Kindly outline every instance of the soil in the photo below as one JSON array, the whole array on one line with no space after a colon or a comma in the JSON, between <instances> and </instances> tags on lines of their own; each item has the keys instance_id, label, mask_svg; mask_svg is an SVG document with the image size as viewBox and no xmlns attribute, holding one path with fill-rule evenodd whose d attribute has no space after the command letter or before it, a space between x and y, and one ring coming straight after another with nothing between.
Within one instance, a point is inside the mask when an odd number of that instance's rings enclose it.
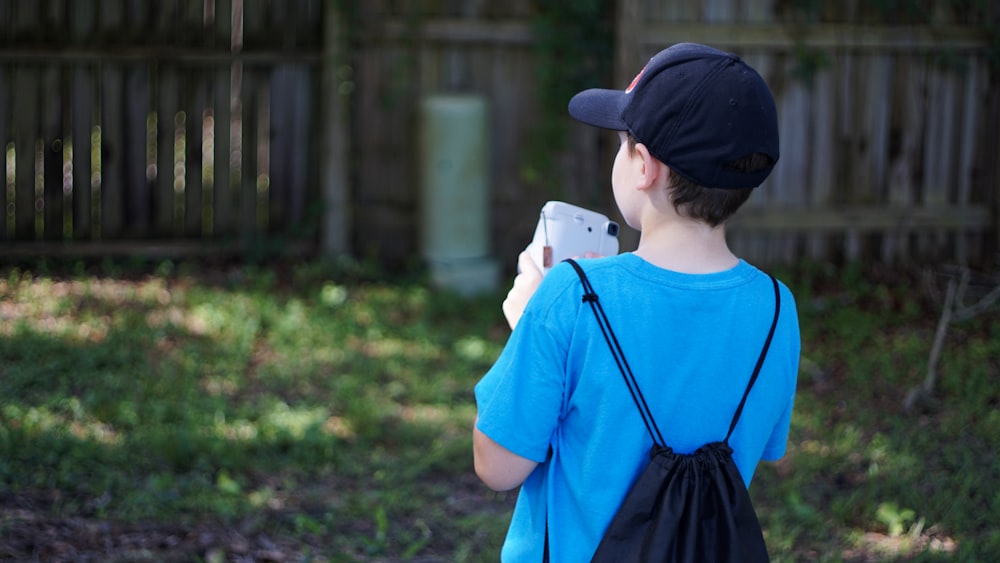
<instances>
[{"instance_id":1,"label":"soil","mask_svg":"<svg viewBox=\"0 0 1000 563\"><path fill-rule=\"evenodd\" d=\"M45 499L24 495L0 494L0 561L75 562L177 562L200 561L212 562L233 561L277 562L306 560L307 546L257 532L243 533L239 528L207 523L192 525L153 523L123 523L78 516L61 518L52 516Z\"/></svg>"}]
</instances>

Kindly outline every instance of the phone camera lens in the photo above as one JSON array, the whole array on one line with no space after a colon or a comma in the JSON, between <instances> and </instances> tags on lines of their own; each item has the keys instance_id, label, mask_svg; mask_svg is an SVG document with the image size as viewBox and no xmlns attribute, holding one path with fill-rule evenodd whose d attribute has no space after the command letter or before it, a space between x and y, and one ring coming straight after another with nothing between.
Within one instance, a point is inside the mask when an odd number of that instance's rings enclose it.
<instances>
[{"instance_id":1,"label":"phone camera lens","mask_svg":"<svg viewBox=\"0 0 1000 563\"><path fill-rule=\"evenodd\" d=\"M614 222L609 222L607 225L607 234L611 236L617 236L619 232L619 225Z\"/></svg>"}]
</instances>

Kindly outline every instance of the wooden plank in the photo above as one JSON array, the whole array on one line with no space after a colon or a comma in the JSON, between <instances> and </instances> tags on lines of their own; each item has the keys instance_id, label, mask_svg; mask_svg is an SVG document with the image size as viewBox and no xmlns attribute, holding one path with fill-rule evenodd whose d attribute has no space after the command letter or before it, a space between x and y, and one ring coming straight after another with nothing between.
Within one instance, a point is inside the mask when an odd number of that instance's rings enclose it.
<instances>
[{"instance_id":1,"label":"wooden plank","mask_svg":"<svg viewBox=\"0 0 1000 563\"><path fill-rule=\"evenodd\" d=\"M845 24L823 24L809 25L806 33L796 33L795 27L777 24L721 23L695 26L685 23L657 23L646 25L642 38L646 45L662 45L685 41L700 42L727 48L756 48L789 51L799 48L812 48L871 53L878 51L932 51L946 48L953 52L987 50L990 42L990 34L984 27L959 25L907 26L880 26ZM439 29L441 37L461 37L449 26L440 25Z\"/></svg>"},{"instance_id":2,"label":"wooden plank","mask_svg":"<svg viewBox=\"0 0 1000 563\"><path fill-rule=\"evenodd\" d=\"M947 70L932 66L929 70L929 79L927 87L927 107L936 109L925 113L924 162L924 172L921 199L924 205L934 206L950 204L950 192L955 180L955 154L954 150L956 122L956 87L954 75ZM920 244L927 251L946 246L948 242L946 232L921 234Z\"/></svg>"},{"instance_id":3,"label":"wooden plank","mask_svg":"<svg viewBox=\"0 0 1000 563\"><path fill-rule=\"evenodd\" d=\"M275 6L276 2L264 1L250 1L244 0L242 16L243 26L243 34L247 44L255 48L259 46L271 44L281 44L285 35L284 22L277 18L285 10L278 10L281 6ZM287 4L287 0L283 4Z\"/></svg>"},{"instance_id":4,"label":"wooden plank","mask_svg":"<svg viewBox=\"0 0 1000 563\"><path fill-rule=\"evenodd\" d=\"M15 3L19 0L0 0L0 36L5 37L13 37L13 33L12 22L14 21L13 12Z\"/></svg>"},{"instance_id":5,"label":"wooden plank","mask_svg":"<svg viewBox=\"0 0 1000 563\"><path fill-rule=\"evenodd\" d=\"M808 159L809 165L805 205L821 207L832 203L837 188L836 179L836 119L835 76L832 70L827 69L819 72L814 76L811 90L809 118L810 122L809 131L811 142L811 149L807 156L797 155L793 152L786 157ZM806 254L812 258L820 261L829 254L829 235L810 235L805 238ZM795 145L788 148L795 152Z\"/></svg>"},{"instance_id":6,"label":"wooden plank","mask_svg":"<svg viewBox=\"0 0 1000 563\"><path fill-rule=\"evenodd\" d=\"M593 85L597 87L624 88L629 84L646 63L645 48L641 41L643 25L643 8L641 0L621 0L618 4L618 18L615 39L615 57L613 67L614 85ZM610 188L610 177L601 173L607 169L601 162L613 162L616 146L613 142L607 145L602 145L599 131L593 131L592 127L575 124L571 125L578 131L572 136L585 147L597 147L596 151L592 150L599 158L584 159L591 184L596 180L599 186ZM612 206L612 218L622 226L619 236L620 246L623 251L636 249L639 239L639 232L627 227L617 206Z\"/></svg>"},{"instance_id":7,"label":"wooden plank","mask_svg":"<svg viewBox=\"0 0 1000 563\"><path fill-rule=\"evenodd\" d=\"M411 184L416 175L416 151L412 150L410 139L415 123L415 106L420 92L410 93L407 85L398 83L398 72L406 70L406 66L400 63L406 55L400 48L390 47L365 56L357 66L358 76L355 82L359 88L356 97L359 114L365 116L368 125L357 132L361 159L358 172L361 184L376 187L371 190L358 190L359 201L383 202L412 208L415 202L415 194ZM386 166L379 154L395 154L394 166Z\"/></svg>"},{"instance_id":8,"label":"wooden plank","mask_svg":"<svg viewBox=\"0 0 1000 563\"><path fill-rule=\"evenodd\" d=\"M94 65L79 63L69 64L71 87L69 108L72 178L72 228L72 240L88 239L92 233L93 217L91 185L92 167L91 140L97 121L97 110L95 106L97 83ZM68 32L69 40L75 47L83 44L94 35L96 24L96 9L95 0L78 0L71 3L69 13L70 23Z\"/></svg>"},{"instance_id":9,"label":"wooden plank","mask_svg":"<svg viewBox=\"0 0 1000 563\"><path fill-rule=\"evenodd\" d=\"M11 96L13 90L11 86L12 76L8 66L0 64L0 164L0 207L0 242L12 238L13 233L8 231L8 227L13 231L13 222L8 220L8 215L13 208L14 202L13 194L8 194L8 187L9 167L14 163L8 162L8 147L12 142L12 136L11 113L12 109ZM6 15L4 1L0 0L0 16ZM0 17L0 22L7 21ZM0 24L1 30L4 24Z\"/></svg>"},{"instance_id":10,"label":"wooden plank","mask_svg":"<svg viewBox=\"0 0 1000 563\"><path fill-rule=\"evenodd\" d=\"M13 119L13 133L15 154L14 201L14 238L22 240L34 240L36 236L35 220L36 206L36 175L39 171L36 167L40 141L41 99L41 66L22 64L14 66L13 95L14 112ZM10 23L12 42L26 41L37 42L37 29L41 20L40 5L33 3L29 6L22 2L14 9Z\"/></svg>"},{"instance_id":11,"label":"wooden plank","mask_svg":"<svg viewBox=\"0 0 1000 563\"><path fill-rule=\"evenodd\" d=\"M860 117L860 122L857 121L855 131L864 131L864 147L858 147L863 153L864 167L859 169L856 178L860 182L858 186L870 194L854 193L852 200L863 201L870 198L874 201L883 201L883 194L879 193L886 184L886 165L889 148L889 126L891 94L892 59L888 55L876 54L863 59L864 75L859 77L864 89L856 93L863 102L857 113Z\"/></svg>"},{"instance_id":12,"label":"wooden plank","mask_svg":"<svg viewBox=\"0 0 1000 563\"><path fill-rule=\"evenodd\" d=\"M808 156L804 158L781 158L766 189L769 194L772 205L800 208L805 206L805 197L808 184L809 166L813 163L811 146L813 137L808 129L812 110L805 84L793 83L786 88L780 112L780 144L788 150L797 150ZM771 241L769 246L772 250L772 257L783 262L791 261L796 253L797 241L790 237L781 237Z\"/></svg>"},{"instance_id":13,"label":"wooden plank","mask_svg":"<svg viewBox=\"0 0 1000 563\"><path fill-rule=\"evenodd\" d=\"M317 64L320 60L319 50L273 51L256 51L244 53L232 53L218 49L210 51L200 48L166 45L145 46L141 45L123 47L114 45L99 45L70 50L58 46L46 45L28 48L20 45L9 46L0 44L0 62L59 63L140 63L152 61L167 61L207 67L214 67L230 63L236 60L248 66L259 67L266 67L281 63L306 63Z\"/></svg>"},{"instance_id":14,"label":"wooden plank","mask_svg":"<svg viewBox=\"0 0 1000 563\"><path fill-rule=\"evenodd\" d=\"M15 66L12 86L14 114L13 119L13 141L15 153L14 192L14 238L18 240L35 240L35 167L36 145L39 140L38 122L40 109L39 104L40 97L39 72L36 67Z\"/></svg>"},{"instance_id":15,"label":"wooden plank","mask_svg":"<svg viewBox=\"0 0 1000 563\"><path fill-rule=\"evenodd\" d=\"M185 161L185 180L184 203L185 212L183 232L185 237L198 237L202 235L205 221L205 194L202 169L203 165L204 121L209 96L208 72L200 69L185 69L188 77L185 89L183 106L186 114L185 134L186 144L184 157Z\"/></svg>"},{"instance_id":16,"label":"wooden plank","mask_svg":"<svg viewBox=\"0 0 1000 563\"><path fill-rule=\"evenodd\" d=\"M684 1L682 2L651 2L649 7L657 10L650 16L654 19L660 19L672 22L685 23L689 24L693 22L697 22L701 14L700 2L694 1ZM663 42L661 46L666 46L677 41Z\"/></svg>"},{"instance_id":17,"label":"wooden plank","mask_svg":"<svg viewBox=\"0 0 1000 563\"><path fill-rule=\"evenodd\" d=\"M270 141L271 129L270 76L258 76L258 82L255 86L255 109L254 114L255 120L252 141L253 162L248 170L251 175L255 210L254 217L254 224L255 232L259 234L266 234L270 224L270 212L269 205L271 185L269 180L270 168Z\"/></svg>"},{"instance_id":18,"label":"wooden plank","mask_svg":"<svg viewBox=\"0 0 1000 563\"><path fill-rule=\"evenodd\" d=\"M11 38L11 43L40 43L44 28L42 21L41 2L22 1L16 1L12 7L9 21L10 27L10 33L7 37Z\"/></svg>"},{"instance_id":19,"label":"wooden plank","mask_svg":"<svg viewBox=\"0 0 1000 563\"><path fill-rule=\"evenodd\" d=\"M230 104L230 116L228 136L228 145L229 175L226 188L231 212L229 218L228 235L236 237L245 235L242 208L242 190L245 161L245 150L246 107L244 91L245 70L241 65L235 65L231 77Z\"/></svg>"},{"instance_id":20,"label":"wooden plank","mask_svg":"<svg viewBox=\"0 0 1000 563\"><path fill-rule=\"evenodd\" d=\"M243 76L243 85L241 97L243 106L241 136L241 157L238 212L240 225L239 230L240 236L245 239L250 239L258 234L258 224L257 217L258 209L256 180L257 158L254 141L258 128L257 109L259 102L258 90L259 86L258 78L253 70L245 69Z\"/></svg>"},{"instance_id":21,"label":"wooden plank","mask_svg":"<svg viewBox=\"0 0 1000 563\"><path fill-rule=\"evenodd\" d=\"M182 220L183 207L177 203L179 198L183 204L183 193L175 190L184 188L182 184L178 184L175 175L175 156L177 127L176 123L179 113L179 101L180 76L175 65L158 65L154 71L156 75L155 92L156 123L155 148L156 159L154 188L152 201L153 207L151 233L158 237L167 237L180 234L178 228Z\"/></svg>"},{"instance_id":22,"label":"wooden plank","mask_svg":"<svg viewBox=\"0 0 1000 563\"><path fill-rule=\"evenodd\" d=\"M773 4L772 0L743 0L738 8L739 12L737 21L741 23L746 23L761 24L774 22L773 8Z\"/></svg>"},{"instance_id":23,"label":"wooden plank","mask_svg":"<svg viewBox=\"0 0 1000 563\"><path fill-rule=\"evenodd\" d=\"M234 129L238 126L239 115L233 112L240 107L235 102L233 86L236 81L235 77L238 71L239 63L234 63L230 68L217 73L215 85L214 146L213 211L213 235L218 236L226 236L234 234L236 221L234 207L235 201L233 194L234 174L238 174L238 168L234 171L235 148L233 142Z\"/></svg>"},{"instance_id":24,"label":"wooden plank","mask_svg":"<svg viewBox=\"0 0 1000 563\"><path fill-rule=\"evenodd\" d=\"M701 16L701 20L708 23L732 22L736 14L737 8L733 5L735 0L702 0L701 5L702 9Z\"/></svg>"},{"instance_id":25,"label":"wooden plank","mask_svg":"<svg viewBox=\"0 0 1000 563\"><path fill-rule=\"evenodd\" d=\"M123 101L124 105L117 110L124 113L122 148L123 156L123 195L127 212L123 226L131 236L144 237L151 233L152 193L153 189L148 158L149 140L148 122L152 96L150 84L152 71L147 65L139 64L123 68L125 93Z\"/></svg>"},{"instance_id":26,"label":"wooden plank","mask_svg":"<svg viewBox=\"0 0 1000 563\"><path fill-rule=\"evenodd\" d=\"M196 208L198 237L204 238L213 235L215 183L215 72L207 71L201 74L196 98L198 106L197 127L190 134L197 141L197 145L191 148L190 155L197 155L197 166L194 171L198 176L197 180L200 200Z\"/></svg>"},{"instance_id":27,"label":"wooden plank","mask_svg":"<svg viewBox=\"0 0 1000 563\"><path fill-rule=\"evenodd\" d=\"M103 42L108 42L110 37L121 37L126 28L125 13L125 0L97 0L96 13L96 31L99 36L94 38L96 43L99 37Z\"/></svg>"},{"instance_id":28,"label":"wooden plank","mask_svg":"<svg viewBox=\"0 0 1000 563\"><path fill-rule=\"evenodd\" d=\"M893 71L893 104L891 118L891 127L896 138L896 148L887 155L888 179L886 198L888 205L896 207L906 207L917 204L916 195L919 191L916 178L923 165L922 127L918 126L924 119L926 110L923 95L927 78L925 65L914 63L913 57L899 57ZM908 259L912 252L909 232L901 230L896 233L887 233L882 239L882 256L887 260Z\"/></svg>"},{"instance_id":29,"label":"wooden plank","mask_svg":"<svg viewBox=\"0 0 1000 563\"><path fill-rule=\"evenodd\" d=\"M230 35L230 50L234 53L242 52L244 43L244 0L231 0Z\"/></svg>"},{"instance_id":30,"label":"wooden plank","mask_svg":"<svg viewBox=\"0 0 1000 563\"><path fill-rule=\"evenodd\" d=\"M238 220L236 206L238 199L239 169L240 134L242 105L239 96L241 86L243 62L237 59L232 61L219 77L216 106L216 171L214 193L215 232L217 236L229 237L237 235ZM218 26L230 54L242 54L242 0L220 0Z\"/></svg>"},{"instance_id":31,"label":"wooden plank","mask_svg":"<svg viewBox=\"0 0 1000 563\"><path fill-rule=\"evenodd\" d=\"M857 106L864 102L854 95L860 79L858 67L858 59L861 55L852 52L842 54L838 68L840 75L837 85L838 118L837 131L838 137L843 140L838 157L838 182L841 188L837 199L840 204L854 203L853 194L856 189L856 168L854 158L858 149L859 139L854 129L860 110ZM843 234L843 251L848 261L857 261L860 257L861 248L859 234L856 229L847 228Z\"/></svg>"},{"instance_id":32,"label":"wooden plank","mask_svg":"<svg viewBox=\"0 0 1000 563\"><path fill-rule=\"evenodd\" d=\"M398 97L394 97L391 84L394 56L399 47L384 45L359 54L355 69L357 90L354 96L359 114L365 116L366 126L356 132L357 152L359 159L357 171L359 184L372 187L368 190L357 189L357 213L354 218L355 239L365 241L358 249L361 253L393 260L416 251L415 240L419 232L414 221L412 183L417 174L406 175L406 170L413 170L412 150L401 150L397 145L400 134L400 126L416 115L411 111L401 115ZM404 155L407 161L397 160L392 167L380 162L379 155L386 154ZM401 185L405 185L409 194L401 194Z\"/></svg>"},{"instance_id":33,"label":"wooden plank","mask_svg":"<svg viewBox=\"0 0 1000 563\"><path fill-rule=\"evenodd\" d=\"M492 138L494 183L493 188L493 199L500 206L506 208L532 195L521 178L523 141L529 122L522 117L531 112L534 99L523 96L521 92L526 88L531 90L535 84L528 62L532 56L523 49L519 49L512 53L508 47L495 46L494 59L491 66L494 74L490 88L495 132ZM588 149L596 146L596 139L587 135L590 129L566 117L567 125L570 129L569 137ZM581 159L581 168L592 170L598 158ZM494 217L494 225L512 225L499 217ZM580 173L592 181L599 178L596 173L586 174L582 169ZM578 150L574 154L592 154L586 150Z\"/></svg>"},{"instance_id":34,"label":"wooden plank","mask_svg":"<svg viewBox=\"0 0 1000 563\"><path fill-rule=\"evenodd\" d=\"M963 93L958 110L960 114L960 123L957 137L958 143L958 148L955 203L961 205L970 204L973 193L973 183L976 172L975 156L978 148L976 144L977 122L982 113L982 106L980 100L988 98L991 94L989 88L987 63L980 59L972 62L968 73L964 75Z\"/></svg>"},{"instance_id":35,"label":"wooden plank","mask_svg":"<svg viewBox=\"0 0 1000 563\"><path fill-rule=\"evenodd\" d=\"M277 69L272 75L269 93L271 114L268 126L270 133L269 138L261 138L270 154L260 154L268 159L270 198L269 223L278 228L297 224L304 219L308 188L307 180L310 124L314 102L310 94L309 73L307 68L297 65ZM320 97L327 100L330 96L343 97L336 92Z\"/></svg>"},{"instance_id":36,"label":"wooden plank","mask_svg":"<svg viewBox=\"0 0 1000 563\"><path fill-rule=\"evenodd\" d=\"M96 123L95 110L96 84L94 67L78 65L73 68L73 82L71 106L73 193L73 238L77 240L91 238L94 221L93 214L92 181L92 138Z\"/></svg>"},{"instance_id":37,"label":"wooden plank","mask_svg":"<svg viewBox=\"0 0 1000 563\"><path fill-rule=\"evenodd\" d=\"M68 34L70 23L65 16L67 14L70 0L47 0L41 3L41 30L45 37L46 41L62 42Z\"/></svg>"},{"instance_id":38,"label":"wooden plank","mask_svg":"<svg viewBox=\"0 0 1000 563\"><path fill-rule=\"evenodd\" d=\"M678 23L650 23L645 26L640 39L646 50L655 50L680 41L696 41L730 49L751 48L785 51L803 47L830 50L867 52L880 51L911 52L917 51L930 52L947 48L950 52L987 51L991 41L988 31L980 26L958 25L936 26L897 26L887 27L828 24L809 25L807 34L795 33L788 26L769 23L753 23L698 25ZM38 46L29 50L16 43L0 47L0 60L37 58L52 61L56 58L69 58L91 62L100 61L167 59L196 63L215 64L228 60L228 55L180 45L137 46L124 50L109 45L95 46L70 52ZM483 21L456 19L452 20L430 20L422 23L419 30L421 40L442 43L531 44L534 40L531 24L520 20ZM392 41L404 39L412 35L413 26L405 21L387 20L377 25L366 27L361 38L370 41ZM244 63L265 65L280 61L318 61L319 53L315 51L264 51L238 55ZM101 0L106 7L113 0ZM101 15L108 13L105 6Z\"/></svg>"},{"instance_id":39,"label":"wooden plank","mask_svg":"<svg viewBox=\"0 0 1000 563\"><path fill-rule=\"evenodd\" d=\"M613 69L615 84L624 86L629 84L642 67L645 62L643 55L643 47L640 41L642 27L641 12L641 0L620 0L618 4L618 16L615 40L615 57Z\"/></svg>"},{"instance_id":40,"label":"wooden plank","mask_svg":"<svg viewBox=\"0 0 1000 563\"><path fill-rule=\"evenodd\" d=\"M737 255L758 263L767 263L773 250L771 233L745 232L735 234L727 228L728 239L733 250ZM769 88L776 89L780 92L785 88L782 77L786 76L783 58L773 53L766 53L758 50L741 55L745 61L769 82ZM772 206L774 197L773 189L781 180L781 170L776 170L754 193L735 217L760 209ZM783 102L783 96L775 94L775 102L778 109L779 127L786 121L781 109ZM779 158L777 166L782 167L788 165ZM780 138L781 132L779 131L780 146L784 146L784 140Z\"/></svg>"},{"instance_id":41,"label":"wooden plank","mask_svg":"<svg viewBox=\"0 0 1000 563\"><path fill-rule=\"evenodd\" d=\"M454 43L522 44L535 42L534 34L530 23L522 20L480 20L454 19L423 20L419 28L419 33L422 40L431 42ZM398 40L411 36L413 29L412 24L404 20L394 19L385 19L365 29L362 38L374 42Z\"/></svg>"},{"instance_id":42,"label":"wooden plank","mask_svg":"<svg viewBox=\"0 0 1000 563\"><path fill-rule=\"evenodd\" d=\"M289 179L291 191L289 204L285 220L288 222L287 228L300 224L307 219L309 200L315 201L317 196L322 197L322 192L314 189L315 183L310 180L310 168L308 164L310 156L317 147L310 143L311 123L318 112L322 116L318 101L322 99L315 96L315 75L302 65L297 65L298 75L297 99L294 109L295 134L293 138L293 162L292 173ZM341 105L336 109L346 114L348 105ZM323 152L322 160L331 158L331 154ZM349 129L340 132L345 135L350 135ZM348 115L341 115L340 120L346 120ZM342 201L339 205L346 206L348 201ZM339 213L346 213L347 209L343 207ZM347 175L346 169L340 173ZM346 121L342 127L348 127ZM343 167L347 161L341 161ZM342 97L336 92L334 96Z\"/></svg>"},{"instance_id":43,"label":"wooden plank","mask_svg":"<svg viewBox=\"0 0 1000 563\"><path fill-rule=\"evenodd\" d=\"M954 151L956 124L956 105L958 101L956 90L956 76L951 72L933 66L929 67L929 78L926 86L928 94L926 107L935 109L925 113L926 127L924 154L924 176L922 200L925 205L940 205L949 203L949 190L955 180L955 164Z\"/></svg>"},{"instance_id":44,"label":"wooden plank","mask_svg":"<svg viewBox=\"0 0 1000 563\"><path fill-rule=\"evenodd\" d=\"M892 59L888 54L876 53L869 56L859 57L859 88L855 94L861 102L855 113L861 120L855 123L854 131L860 134L860 144L855 146L856 150L852 156L855 164L854 186L849 191L852 204L876 203L884 201L885 196L883 192L887 183L886 163L889 150L889 128L891 92L890 88L891 80ZM876 258L880 241L875 237L860 238L862 258Z\"/></svg>"},{"instance_id":45,"label":"wooden plank","mask_svg":"<svg viewBox=\"0 0 1000 563\"><path fill-rule=\"evenodd\" d=\"M197 118L193 116L196 110L192 101L195 75L190 69L179 69L178 97L174 122L174 145L173 162L175 219L174 224L174 236L181 237L192 236L191 228L197 233L200 220L200 191L195 173L196 163L191 157L196 140Z\"/></svg>"},{"instance_id":46,"label":"wooden plank","mask_svg":"<svg viewBox=\"0 0 1000 563\"><path fill-rule=\"evenodd\" d=\"M218 106L216 102L217 73L206 73L205 77L204 106L202 113L202 118L200 136L201 142L200 149L200 165L202 198L201 219L201 238L205 239L214 236L215 232L216 164L215 160L217 152L216 145L219 141L217 134L216 115L218 111Z\"/></svg>"},{"instance_id":47,"label":"wooden plank","mask_svg":"<svg viewBox=\"0 0 1000 563\"><path fill-rule=\"evenodd\" d=\"M741 210L729 223L733 231L751 230L774 231L836 232L848 229L861 233L884 231L960 231L967 232L984 231L991 228L993 223L989 206L981 205L955 206L949 205L932 207L920 206L898 207L875 205L846 205L804 209L771 207Z\"/></svg>"},{"instance_id":48,"label":"wooden plank","mask_svg":"<svg viewBox=\"0 0 1000 563\"><path fill-rule=\"evenodd\" d=\"M961 98L959 123L957 155L956 188L953 200L956 205L968 205L972 203L973 179L976 173L974 160L976 151L975 143L977 126L976 119L982 112L982 107L978 102L981 96L988 93L982 87L981 71L984 67L975 60L964 78L964 94ZM968 265L974 254L971 246L975 246L973 238L965 235L958 235L955 242L956 246L955 256L958 263Z\"/></svg>"},{"instance_id":49,"label":"wooden plank","mask_svg":"<svg viewBox=\"0 0 1000 563\"><path fill-rule=\"evenodd\" d=\"M123 235L125 210L124 193L125 174L124 169L124 148L125 136L122 109L124 105L124 66L108 60L97 61L100 74L99 107L99 156L94 164L98 179L94 184L93 196L98 201L93 233L96 238L116 238ZM127 27L124 0L99 0L96 32L99 38L121 37Z\"/></svg>"},{"instance_id":50,"label":"wooden plank","mask_svg":"<svg viewBox=\"0 0 1000 563\"><path fill-rule=\"evenodd\" d=\"M140 17L142 22L141 27L145 32L144 42L156 44L162 44L166 42L186 46L190 44L191 30L184 24L181 1L177 0L159 0L155 2L142 2L143 6L136 6L136 11L147 12ZM196 2L188 2L188 4L196 4ZM138 0L128 0L133 3Z\"/></svg>"},{"instance_id":51,"label":"wooden plank","mask_svg":"<svg viewBox=\"0 0 1000 563\"><path fill-rule=\"evenodd\" d=\"M100 238L117 238L124 234L125 216L125 132L124 115L122 111L124 104L123 94L124 84L123 69L116 65L103 65L101 72L102 84L101 88L100 169L100 181L98 185L100 201Z\"/></svg>"},{"instance_id":52,"label":"wooden plank","mask_svg":"<svg viewBox=\"0 0 1000 563\"><path fill-rule=\"evenodd\" d=\"M229 229L228 236L246 238L242 196L243 190L245 158L245 122L248 109L245 102L245 76L248 71L240 60L231 65L230 84L229 138L228 142L229 176L227 180L227 197L230 201ZM241 53L244 46L244 0L232 0L230 45L232 53Z\"/></svg>"},{"instance_id":53,"label":"wooden plank","mask_svg":"<svg viewBox=\"0 0 1000 563\"><path fill-rule=\"evenodd\" d=\"M61 68L49 66L42 70L42 98L40 138L41 146L40 156L42 160L41 171L41 193L38 198L41 208L36 208L41 224L36 226L36 230L41 232L43 238L47 240L58 240L63 238L64 220L63 151L64 134L67 130L64 126L63 85Z\"/></svg>"},{"instance_id":54,"label":"wooden plank","mask_svg":"<svg viewBox=\"0 0 1000 563\"><path fill-rule=\"evenodd\" d=\"M75 46L85 45L88 40L94 40L94 32L96 28L96 19L97 9L95 4L97 0L73 0L69 5L69 9L68 13L69 17L68 36L71 43Z\"/></svg>"},{"instance_id":55,"label":"wooden plank","mask_svg":"<svg viewBox=\"0 0 1000 563\"><path fill-rule=\"evenodd\" d=\"M141 240L120 239L96 241L46 241L12 242L3 246L3 258L36 259L42 257L65 258L138 258L143 260L158 259L177 259L207 257L245 256L253 250L252 243L229 240L184 240L180 239L164 240L149 239ZM300 241L291 240L282 242L282 257L308 257L313 255L313 246L307 241Z\"/></svg>"}]
</instances>

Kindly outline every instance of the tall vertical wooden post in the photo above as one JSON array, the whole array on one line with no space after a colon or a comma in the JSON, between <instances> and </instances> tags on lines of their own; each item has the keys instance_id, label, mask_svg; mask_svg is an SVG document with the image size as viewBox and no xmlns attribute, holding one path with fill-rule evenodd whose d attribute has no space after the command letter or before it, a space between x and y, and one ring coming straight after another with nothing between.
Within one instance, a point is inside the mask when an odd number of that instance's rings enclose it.
<instances>
[{"instance_id":1,"label":"tall vertical wooden post","mask_svg":"<svg viewBox=\"0 0 1000 563\"><path fill-rule=\"evenodd\" d=\"M613 70L615 83L609 88L622 89L627 87L646 62L644 55L644 32L641 15L642 5L642 0L619 0L616 26L614 70ZM619 236L621 249L630 250L636 248L639 240L639 233L631 229L622 229ZM620 214L616 213L615 219L621 224L625 224L624 219ZM613 162L613 152L605 157L605 161L609 163ZM618 147L613 145L614 149Z\"/></svg>"},{"instance_id":2,"label":"tall vertical wooden post","mask_svg":"<svg viewBox=\"0 0 1000 563\"><path fill-rule=\"evenodd\" d=\"M351 254L349 213L350 195L348 168L350 143L347 96L350 92L344 74L349 68L346 36L347 26L344 21L336 0L325 0L323 8L322 95L321 119L323 133L320 178L323 206L320 249L323 254L329 256L347 255Z\"/></svg>"}]
</instances>

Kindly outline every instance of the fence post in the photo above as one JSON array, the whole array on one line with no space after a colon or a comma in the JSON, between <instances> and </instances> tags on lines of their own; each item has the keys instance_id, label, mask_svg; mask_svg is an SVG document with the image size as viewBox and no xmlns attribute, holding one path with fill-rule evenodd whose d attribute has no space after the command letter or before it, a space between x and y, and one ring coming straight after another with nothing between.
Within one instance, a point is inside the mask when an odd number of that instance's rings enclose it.
<instances>
[{"instance_id":1,"label":"fence post","mask_svg":"<svg viewBox=\"0 0 1000 563\"><path fill-rule=\"evenodd\" d=\"M337 0L326 0L323 4L323 42L321 66L322 80L321 107L322 139L320 181L323 205L320 250L326 256L350 255L350 228L349 217L350 189L347 170L349 150L349 121L347 111L347 96L350 92L349 81L343 74L349 70L346 36L348 28L339 9Z\"/></svg>"}]
</instances>

